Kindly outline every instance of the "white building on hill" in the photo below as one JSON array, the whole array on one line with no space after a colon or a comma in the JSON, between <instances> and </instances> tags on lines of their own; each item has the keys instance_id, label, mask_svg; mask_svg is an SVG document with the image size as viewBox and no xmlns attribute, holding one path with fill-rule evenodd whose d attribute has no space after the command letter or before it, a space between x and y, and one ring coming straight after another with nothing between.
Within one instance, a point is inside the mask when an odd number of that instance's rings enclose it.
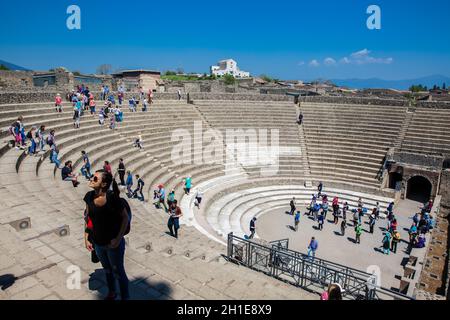
<instances>
[{"instance_id":1,"label":"white building on hill","mask_svg":"<svg viewBox=\"0 0 450 320\"><path fill-rule=\"evenodd\" d=\"M235 60L231 59L226 59L228 60L220 60L216 66L211 66L211 74L214 75L221 77L227 74L233 75L236 78L246 78L250 77L250 73L248 72L242 71L237 67L237 63Z\"/></svg>"}]
</instances>

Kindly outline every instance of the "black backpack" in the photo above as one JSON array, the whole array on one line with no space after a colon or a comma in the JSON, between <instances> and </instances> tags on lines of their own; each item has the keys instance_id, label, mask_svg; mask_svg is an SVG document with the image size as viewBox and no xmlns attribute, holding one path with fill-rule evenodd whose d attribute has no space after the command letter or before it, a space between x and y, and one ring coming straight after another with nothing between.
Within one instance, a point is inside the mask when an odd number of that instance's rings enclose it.
<instances>
[{"instance_id":1,"label":"black backpack","mask_svg":"<svg viewBox=\"0 0 450 320\"><path fill-rule=\"evenodd\" d=\"M126 228L125 235L126 235L130 233L131 227L132 213L131 209L127 200L123 198L120 198L121 201L123 206L124 206L127 211L129 220L128 223L127 230Z\"/></svg>"}]
</instances>

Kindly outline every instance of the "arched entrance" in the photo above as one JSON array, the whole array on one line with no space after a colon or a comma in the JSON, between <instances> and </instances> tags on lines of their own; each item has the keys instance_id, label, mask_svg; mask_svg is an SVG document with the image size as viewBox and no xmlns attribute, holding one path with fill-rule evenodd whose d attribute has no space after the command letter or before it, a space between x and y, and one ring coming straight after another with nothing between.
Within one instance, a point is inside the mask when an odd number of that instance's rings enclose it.
<instances>
[{"instance_id":1,"label":"arched entrance","mask_svg":"<svg viewBox=\"0 0 450 320\"><path fill-rule=\"evenodd\" d=\"M401 174L397 172L393 172L389 174L389 188L392 189L399 191L398 187L400 186L400 190L401 188L401 183L403 178L402 174Z\"/></svg>"},{"instance_id":2,"label":"arched entrance","mask_svg":"<svg viewBox=\"0 0 450 320\"><path fill-rule=\"evenodd\" d=\"M408 199L424 203L430 200L432 188L431 182L426 178L422 176L415 176L408 180L407 191L407 199Z\"/></svg>"},{"instance_id":3,"label":"arched entrance","mask_svg":"<svg viewBox=\"0 0 450 320\"><path fill-rule=\"evenodd\" d=\"M443 170L445 170L450 169L450 158L446 159L445 160L443 163Z\"/></svg>"}]
</instances>

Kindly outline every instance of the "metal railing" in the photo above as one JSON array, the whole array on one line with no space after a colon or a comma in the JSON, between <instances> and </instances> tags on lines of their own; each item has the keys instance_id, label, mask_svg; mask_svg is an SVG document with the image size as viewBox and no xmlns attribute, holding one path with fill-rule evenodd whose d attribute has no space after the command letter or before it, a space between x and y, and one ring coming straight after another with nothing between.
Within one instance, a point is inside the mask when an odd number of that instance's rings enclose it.
<instances>
[{"instance_id":1,"label":"metal railing","mask_svg":"<svg viewBox=\"0 0 450 320\"><path fill-rule=\"evenodd\" d=\"M320 293L332 283L339 283L345 291L343 294L344 298L355 300L382 300L386 299L403 300L412 300L412 298L397 292L377 286L377 279L375 275L325 260L306 255L292 250L288 249L289 239L270 242L268 245L264 245L240 238L230 233L228 235L227 256L230 260L278 279L307 290Z\"/></svg>"}]
</instances>

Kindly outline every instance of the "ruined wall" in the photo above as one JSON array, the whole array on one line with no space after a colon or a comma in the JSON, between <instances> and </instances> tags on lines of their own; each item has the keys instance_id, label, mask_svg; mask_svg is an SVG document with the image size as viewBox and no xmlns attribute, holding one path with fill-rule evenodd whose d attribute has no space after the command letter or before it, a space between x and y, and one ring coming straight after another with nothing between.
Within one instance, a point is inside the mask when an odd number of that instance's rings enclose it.
<instances>
[{"instance_id":1,"label":"ruined wall","mask_svg":"<svg viewBox=\"0 0 450 320\"><path fill-rule=\"evenodd\" d=\"M447 211L450 211L450 169L443 171L441 176L440 187L440 193L442 196L441 204L443 208Z\"/></svg>"},{"instance_id":2,"label":"ruined wall","mask_svg":"<svg viewBox=\"0 0 450 320\"><path fill-rule=\"evenodd\" d=\"M14 71L0 70L0 91L18 91L33 87L33 73L35 72L29 71Z\"/></svg>"}]
</instances>

